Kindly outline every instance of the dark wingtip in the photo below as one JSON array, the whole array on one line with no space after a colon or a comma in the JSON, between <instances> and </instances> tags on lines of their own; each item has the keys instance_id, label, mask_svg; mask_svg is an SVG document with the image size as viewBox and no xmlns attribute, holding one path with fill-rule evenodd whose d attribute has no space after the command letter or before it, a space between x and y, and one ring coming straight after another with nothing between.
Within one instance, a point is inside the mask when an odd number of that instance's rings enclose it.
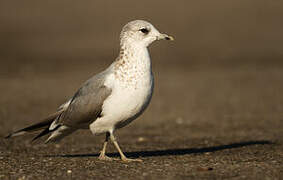
<instances>
[{"instance_id":1,"label":"dark wingtip","mask_svg":"<svg viewBox=\"0 0 283 180\"><path fill-rule=\"evenodd\" d=\"M13 132L3 138L7 139L13 137L22 135L26 133L26 132L22 130L18 130L20 131Z\"/></svg>"},{"instance_id":2,"label":"dark wingtip","mask_svg":"<svg viewBox=\"0 0 283 180\"><path fill-rule=\"evenodd\" d=\"M12 133L9 134L3 138L7 139L10 138L12 135Z\"/></svg>"},{"instance_id":3,"label":"dark wingtip","mask_svg":"<svg viewBox=\"0 0 283 180\"><path fill-rule=\"evenodd\" d=\"M50 134L49 128L44 129L40 134L39 134L30 141L33 142L39 138L48 134L49 132Z\"/></svg>"}]
</instances>

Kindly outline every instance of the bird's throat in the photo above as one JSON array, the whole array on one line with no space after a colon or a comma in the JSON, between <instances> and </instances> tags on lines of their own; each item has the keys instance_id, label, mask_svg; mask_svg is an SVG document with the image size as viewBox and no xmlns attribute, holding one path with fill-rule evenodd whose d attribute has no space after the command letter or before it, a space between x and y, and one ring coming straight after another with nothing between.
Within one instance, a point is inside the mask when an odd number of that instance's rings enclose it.
<instances>
[{"instance_id":1,"label":"bird's throat","mask_svg":"<svg viewBox=\"0 0 283 180\"><path fill-rule=\"evenodd\" d=\"M128 47L122 46L118 58L117 58L115 63L114 70L115 77L121 81L125 82L129 82L131 84L136 84L141 80L149 78L152 72L151 71L151 62L149 54L147 48Z\"/></svg>"}]
</instances>

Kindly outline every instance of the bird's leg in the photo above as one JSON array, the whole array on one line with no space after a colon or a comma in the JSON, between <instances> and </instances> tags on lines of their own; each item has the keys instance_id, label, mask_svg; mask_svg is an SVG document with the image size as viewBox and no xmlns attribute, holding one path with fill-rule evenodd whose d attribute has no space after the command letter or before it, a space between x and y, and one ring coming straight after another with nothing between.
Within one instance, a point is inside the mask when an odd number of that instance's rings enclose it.
<instances>
[{"instance_id":1,"label":"bird's leg","mask_svg":"<svg viewBox=\"0 0 283 180\"><path fill-rule=\"evenodd\" d=\"M106 149L110 134L111 133L107 132L106 135L105 141L104 142L102 151L100 152L99 159L100 160L111 161L116 159L112 158L111 158L105 155Z\"/></svg>"},{"instance_id":2,"label":"bird's leg","mask_svg":"<svg viewBox=\"0 0 283 180\"><path fill-rule=\"evenodd\" d=\"M114 145L118 151L120 155L122 161L127 162L129 162L133 161L142 162L142 160L140 159L131 159L126 157L120 148L117 142L115 137L114 136L112 132L110 135L110 138Z\"/></svg>"}]
</instances>

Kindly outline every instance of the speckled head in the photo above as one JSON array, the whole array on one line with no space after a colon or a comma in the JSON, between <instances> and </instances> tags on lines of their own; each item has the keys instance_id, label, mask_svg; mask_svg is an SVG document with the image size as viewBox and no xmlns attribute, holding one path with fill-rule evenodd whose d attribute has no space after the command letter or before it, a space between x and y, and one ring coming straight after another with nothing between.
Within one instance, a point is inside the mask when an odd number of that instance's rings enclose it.
<instances>
[{"instance_id":1,"label":"speckled head","mask_svg":"<svg viewBox=\"0 0 283 180\"><path fill-rule=\"evenodd\" d=\"M147 47L149 45L156 40L160 40L162 39L169 40L173 40L173 37L169 36L165 34L160 33L152 24L146 21L142 20L135 20L130 22L124 26L120 35L120 42L121 46L128 44L133 44Z\"/></svg>"}]
</instances>

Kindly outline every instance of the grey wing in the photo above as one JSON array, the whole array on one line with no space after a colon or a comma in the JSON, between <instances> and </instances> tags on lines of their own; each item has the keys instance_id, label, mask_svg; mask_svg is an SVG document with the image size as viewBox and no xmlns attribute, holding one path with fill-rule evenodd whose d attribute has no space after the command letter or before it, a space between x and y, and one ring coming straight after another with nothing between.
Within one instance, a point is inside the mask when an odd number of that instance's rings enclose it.
<instances>
[{"instance_id":1,"label":"grey wing","mask_svg":"<svg viewBox=\"0 0 283 180\"><path fill-rule=\"evenodd\" d=\"M88 125L100 116L102 111L102 107L105 100L111 93L111 89L104 85L105 75L104 73L101 73L87 81L76 93L70 102L67 109L64 111L58 120L58 124L65 125L69 127L81 128L88 127Z\"/></svg>"}]
</instances>

